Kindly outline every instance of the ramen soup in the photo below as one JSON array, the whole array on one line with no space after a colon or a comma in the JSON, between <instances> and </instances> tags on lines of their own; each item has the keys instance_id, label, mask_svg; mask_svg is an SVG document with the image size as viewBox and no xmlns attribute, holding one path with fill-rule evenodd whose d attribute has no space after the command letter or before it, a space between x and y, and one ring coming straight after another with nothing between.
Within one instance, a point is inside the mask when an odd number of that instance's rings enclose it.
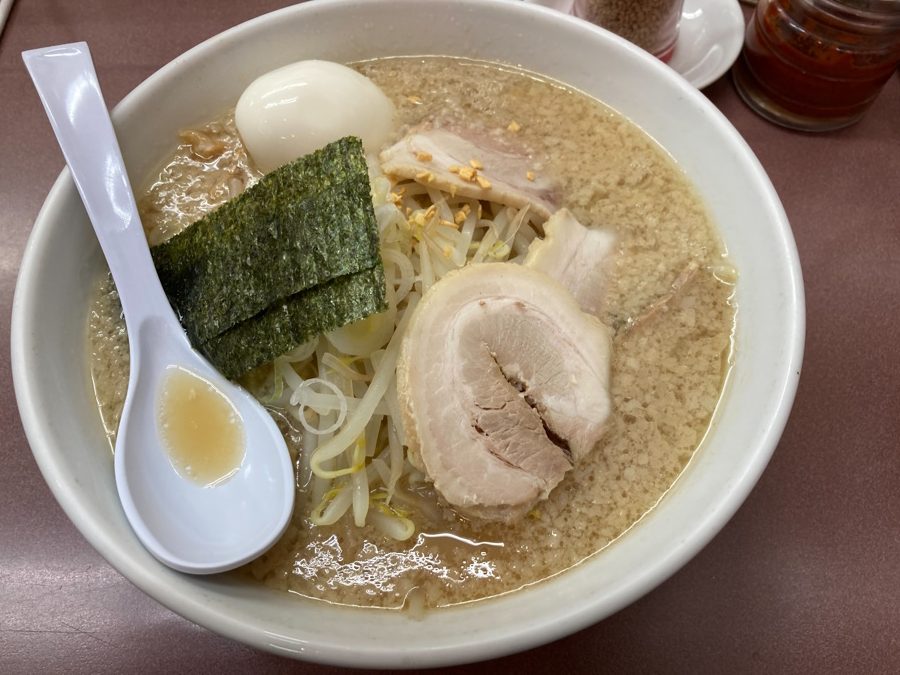
<instances>
[{"instance_id":1,"label":"ramen soup","mask_svg":"<svg viewBox=\"0 0 900 675\"><path fill-rule=\"evenodd\" d=\"M284 434L296 465L298 494L292 524L269 552L234 573L294 594L338 604L386 608L447 606L497 596L545 580L601 552L654 508L684 469L708 431L729 370L735 310L732 299L736 276L703 204L682 171L659 145L637 126L597 100L548 79L505 66L457 59L402 57L360 62L352 67L378 85L395 107L392 129L378 151L424 129L450 130L485 153L452 170L471 183L496 181L488 157L491 151L519 159L525 187L547 181L547 195L582 225L603 228L612 243L604 266L602 302L595 308L608 336L608 414L596 443L567 470L547 496L494 519L455 505L422 466L428 456L408 457L411 429L405 429L394 374L397 346L390 333L402 330L414 303L456 278L443 276L466 262L522 266L529 246L545 234L543 209L468 197L432 181L427 169L406 178L384 171L385 159L371 161L372 190L382 243L391 319L373 318L365 335L389 328L370 355L354 356L357 333L337 330L247 374L241 382L268 405ZM232 109L206 125L181 132L180 143L138 200L150 244L159 244L258 180L262 174L240 139ZM101 417L112 441L124 397L128 373L127 337L112 283L100 279L89 317L91 370ZM314 456L357 411L368 387L376 387L378 365L393 357L388 389L363 425L364 433L339 458L316 460ZM429 152L418 151L421 161L434 161Z\"/></svg>"}]
</instances>

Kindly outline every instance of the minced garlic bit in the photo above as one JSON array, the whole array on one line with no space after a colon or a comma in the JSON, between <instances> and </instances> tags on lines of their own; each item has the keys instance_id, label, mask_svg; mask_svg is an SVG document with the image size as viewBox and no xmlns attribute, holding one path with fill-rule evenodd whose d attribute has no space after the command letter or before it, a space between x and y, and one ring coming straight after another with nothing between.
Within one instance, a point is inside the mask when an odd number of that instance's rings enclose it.
<instances>
[{"instance_id":1,"label":"minced garlic bit","mask_svg":"<svg viewBox=\"0 0 900 675\"><path fill-rule=\"evenodd\" d=\"M514 133L519 131L521 129L521 125L514 120L509 123L509 124L507 128L509 131Z\"/></svg>"},{"instance_id":2,"label":"minced garlic bit","mask_svg":"<svg viewBox=\"0 0 900 675\"><path fill-rule=\"evenodd\" d=\"M536 177L535 172L530 170L526 172L526 176L527 180L532 181L534 181Z\"/></svg>"},{"instance_id":3,"label":"minced garlic bit","mask_svg":"<svg viewBox=\"0 0 900 675\"><path fill-rule=\"evenodd\" d=\"M418 150L415 153L416 157L419 161L426 162L430 162L433 158L432 154L426 151Z\"/></svg>"},{"instance_id":4,"label":"minced garlic bit","mask_svg":"<svg viewBox=\"0 0 900 675\"><path fill-rule=\"evenodd\" d=\"M414 95L410 95L406 97L407 101L408 101L416 105L421 105L423 101L422 100L419 96Z\"/></svg>"},{"instance_id":5,"label":"minced garlic bit","mask_svg":"<svg viewBox=\"0 0 900 675\"><path fill-rule=\"evenodd\" d=\"M414 211L407 207L406 212L407 223L412 236L418 241L422 241L424 236L429 227L434 224L438 208L436 204L433 204L424 210L419 209ZM438 223L451 227L456 228L454 223L438 218L437 219Z\"/></svg>"},{"instance_id":6,"label":"minced garlic bit","mask_svg":"<svg viewBox=\"0 0 900 675\"><path fill-rule=\"evenodd\" d=\"M479 169L483 169L483 163L477 159L469 159L469 166L452 165L448 167L448 171L458 175L460 179L472 183L477 183L483 189L489 189L492 183L478 173Z\"/></svg>"},{"instance_id":7,"label":"minced garlic bit","mask_svg":"<svg viewBox=\"0 0 900 675\"><path fill-rule=\"evenodd\" d=\"M416 176L416 180L420 181L424 181L428 183L434 182L435 178L432 172L426 170L419 172Z\"/></svg>"},{"instance_id":8,"label":"minced garlic bit","mask_svg":"<svg viewBox=\"0 0 900 675\"><path fill-rule=\"evenodd\" d=\"M460 209L456 213L454 217L456 224L462 224L466 219L471 212L471 208L468 203L464 203Z\"/></svg>"},{"instance_id":9,"label":"minced garlic bit","mask_svg":"<svg viewBox=\"0 0 900 675\"><path fill-rule=\"evenodd\" d=\"M388 196L388 201L394 204L399 204L402 200L402 195L397 192L390 192Z\"/></svg>"}]
</instances>

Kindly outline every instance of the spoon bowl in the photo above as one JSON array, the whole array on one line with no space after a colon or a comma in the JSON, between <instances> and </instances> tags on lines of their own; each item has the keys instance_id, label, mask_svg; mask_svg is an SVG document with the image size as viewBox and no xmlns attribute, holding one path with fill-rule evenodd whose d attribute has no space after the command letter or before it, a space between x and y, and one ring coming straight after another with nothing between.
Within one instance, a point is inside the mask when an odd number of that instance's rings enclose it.
<instances>
[{"instance_id":1,"label":"spoon bowl","mask_svg":"<svg viewBox=\"0 0 900 675\"><path fill-rule=\"evenodd\" d=\"M162 562L180 571L192 573L215 573L238 567L266 551L282 533L292 512L294 489L288 451L274 421L246 391L230 383L188 344L181 327L156 317L145 320L131 333L139 359L134 359L116 447L115 469L118 492L125 514L143 544ZM204 379L225 396L238 411L247 441L243 460L234 474L209 487L179 474L159 440L159 395L168 371L175 366Z\"/></svg>"},{"instance_id":2,"label":"spoon bowl","mask_svg":"<svg viewBox=\"0 0 900 675\"><path fill-rule=\"evenodd\" d=\"M118 291L130 338L130 379L115 446L115 475L119 497L127 519L144 546L160 561L181 572L207 574L231 570L262 554L282 535L292 513L295 488L290 456L275 421L251 395L222 376L203 356L193 349L166 298L153 265L115 134L102 96L86 43L76 43L23 52L23 59L36 86L105 255ZM243 430L243 456L231 474L206 486L182 474L169 454L162 436L161 399L167 371L178 368L202 379L230 403Z\"/></svg>"}]
</instances>

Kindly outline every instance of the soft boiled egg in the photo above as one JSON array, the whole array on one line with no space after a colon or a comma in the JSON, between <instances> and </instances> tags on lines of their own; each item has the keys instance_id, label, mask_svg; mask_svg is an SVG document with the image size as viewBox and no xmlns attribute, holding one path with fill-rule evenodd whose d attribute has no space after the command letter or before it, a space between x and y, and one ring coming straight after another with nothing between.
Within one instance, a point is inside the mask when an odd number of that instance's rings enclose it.
<instances>
[{"instance_id":1,"label":"soft boiled egg","mask_svg":"<svg viewBox=\"0 0 900 675\"><path fill-rule=\"evenodd\" d=\"M394 106L377 85L368 78L348 67L337 63L318 60L306 60L287 65L262 75L250 84L240 97L235 110L235 123L248 153L261 171L267 172L343 137L353 135L361 138L365 151L374 153L384 144L393 126Z\"/></svg>"}]
</instances>

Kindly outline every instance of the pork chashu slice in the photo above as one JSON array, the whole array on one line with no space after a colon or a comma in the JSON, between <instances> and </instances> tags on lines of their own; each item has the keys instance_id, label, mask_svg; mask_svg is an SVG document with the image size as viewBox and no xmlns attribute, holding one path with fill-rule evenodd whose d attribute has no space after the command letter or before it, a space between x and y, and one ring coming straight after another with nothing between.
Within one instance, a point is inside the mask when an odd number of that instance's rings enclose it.
<instances>
[{"instance_id":1,"label":"pork chashu slice","mask_svg":"<svg viewBox=\"0 0 900 675\"><path fill-rule=\"evenodd\" d=\"M524 265L543 272L558 281L572 293L582 310L599 317L603 311L612 262L617 240L615 235L610 229L583 226L568 209L562 208L551 216L544 224L544 238L534 238L528 249Z\"/></svg>"},{"instance_id":2,"label":"pork chashu slice","mask_svg":"<svg viewBox=\"0 0 900 675\"><path fill-rule=\"evenodd\" d=\"M543 273L512 263L471 265L447 275L432 287L416 307L403 342L397 370L398 393L411 461L426 473L445 500L463 514L484 519L511 521L526 513L538 501L547 497L574 463L592 450L602 435L610 409L609 384L610 335L608 329L596 318L583 312L567 289Z\"/></svg>"},{"instance_id":3,"label":"pork chashu slice","mask_svg":"<svg viewBox=\"0 0 900 675\"><path fill-rule=\"evenodd\" d=\"M468 138L447 129L424 126L414 130L380 154L381 167L384 173L413 180L451 193L519 208L528 205L532 211L546 220L558 207L558 186L543 174L531 172L527 153L519 154L494 147L486 134L477 139L470 131Z\"/></svg>"}]
</instances>

